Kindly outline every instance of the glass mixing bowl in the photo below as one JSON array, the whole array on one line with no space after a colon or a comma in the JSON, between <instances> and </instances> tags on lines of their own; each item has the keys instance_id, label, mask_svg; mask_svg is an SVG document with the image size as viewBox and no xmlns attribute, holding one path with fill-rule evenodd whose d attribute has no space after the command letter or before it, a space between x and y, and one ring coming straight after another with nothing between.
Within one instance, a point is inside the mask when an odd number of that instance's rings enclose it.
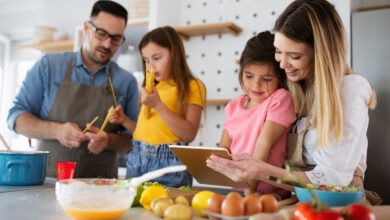
<instances>
[{"instance_id":1,"label":"glass mixing bowl","mask_svg":"<svg viewBox=\"0 0 390 220\"><path fill-rule=\"evenodd\" d=\"M79 220L88 219L104 220L107 219L116 219L123 215L130 207L136 194L135 189L128 183L130 181L113 179L67 179L67 180L56 181L56 196L60 205L65 212L74 218Z\"/></svg>"}]
</instances>

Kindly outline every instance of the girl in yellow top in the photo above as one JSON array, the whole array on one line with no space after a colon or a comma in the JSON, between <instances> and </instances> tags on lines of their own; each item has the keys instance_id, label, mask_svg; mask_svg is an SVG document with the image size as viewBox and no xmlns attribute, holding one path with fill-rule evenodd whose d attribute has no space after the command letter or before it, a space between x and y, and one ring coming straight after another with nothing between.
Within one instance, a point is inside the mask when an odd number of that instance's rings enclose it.
<instances>
[{"instance_id":1,"label":"girl in yellow top","mask_svg":"<svg viewBox=\"0 0 390 220\"><path fill-rule=\"evenodd\" d=\"M155 78L153 92L149 93L144 87L141 90L140 102L142 104L133 136L133 146L131 151L128 156L126 178L130 178L138 176L150 171L169 166L182 164L170 150L168 145L172 144L179 145L186 145L194 139L197 133L199 127L202 111L205 104L206 91L202 82L194 77L190 70L186 61L185 53L183 44L178 34L172 27L167 26L152 30L143 37L139 45L139 49L142 56L144 72L153 68L155 74ZM174 187L178 187L183 185L192 186L192 176L186 171L166 175L154 180L167 186ZM142 86L145 86L146 76ZM145 113L149 110L149 114Z\"/></svg>"}]
</instances>

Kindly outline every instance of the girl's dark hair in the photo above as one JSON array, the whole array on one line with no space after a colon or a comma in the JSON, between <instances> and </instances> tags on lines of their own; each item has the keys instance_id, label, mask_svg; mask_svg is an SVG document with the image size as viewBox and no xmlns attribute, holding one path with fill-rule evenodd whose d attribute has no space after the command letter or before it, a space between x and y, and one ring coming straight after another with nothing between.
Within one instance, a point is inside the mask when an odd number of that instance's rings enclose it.
<instances>
[{"instance_id":1,"label":"girl's dark hair","mask_svg":"<svg viewBox=\"0 0 390 220\"><path fill-rule=\"evenodd\" d=\"M127 24L128 14L126 9L121 5L113 1L105 0L98 0L93 6L90 17L96 17L102 11L109 13L118 17L120 17L124 19L125 20L125 24Z\"/></svg>"},{"instance_id":2,"label":"girl's dark hair","mask_svg":"<svg viewBox=\"0 0 390 220\"><path fill-rule=\"evenodd\" d=\"M279 81L279 88L286 88L286 76L284 72L280 67L278 62L275 59L275 49L273 45L274 37L272 33L268 31L264 31L255 36L248 40L240 58L240 66L239 81L242 88L244 89L243 82L243 72L245 67L249 64L263 64L265 63L270 65L275 72L275 74Z\"/></svg>"},{"instance_id":3,"label":"girl's dark hair","mask_svg":"<svg viewBox=\"0 0 390 220\"><path fill-rule=\"evenodd\" d=\"M189 95L190 91L190 81L196 79L192 73L187 63L184 46L182 41L179 35L173 28L169 26L165 26L153 30L144 35L139 44L139 50L142 55L142 48L144 48L147 44L151 42L168 49L170 54L170 73L169 78L173 79L176 84L178 91L178 98L177 105L179 112L180 116L185 117L185 109ZM203 83L199 80L196 80L197 83L199 87L199 91L202 92L205 85L199 85L199 84ZM142 60L142 63L144 74L146 73L146 64L144 60ZM145 86L145 77L143 82L143 86ZM205 98L205 93L200 96ZM202 101L205 103L205 100Z\"/></svg>"}]
</instances>

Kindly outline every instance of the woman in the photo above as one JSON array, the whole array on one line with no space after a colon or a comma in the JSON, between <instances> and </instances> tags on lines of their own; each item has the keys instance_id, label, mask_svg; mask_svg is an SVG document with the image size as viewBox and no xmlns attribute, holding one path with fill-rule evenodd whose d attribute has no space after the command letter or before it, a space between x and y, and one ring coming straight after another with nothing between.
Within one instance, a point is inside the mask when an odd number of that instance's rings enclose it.
<instances>
[{"instance_id":1,"label":"woman","mask_svg":"<svg viewBox=\"0 0 390 220\"><path fill-rule=\"evenodd\" d=\"M345 34L342 22L334 6L325 0L297 0L289 5L276 21L274 29L275 33L275 59L280 63L280 67L285 70L288 80L288 87L293 95L295 110L299 119L296 124L297 132L304 136L303 144L289 143L290 164L303 166L308 171L293 171L306 183L344 185L354 185L363 189L363 174L366 168L367 144L368 108L374 108L376 101L375 92L364 78L352 72L346 61L346 49ZM280 177L287 175L286 170L255 159L245 154L233 155L233 161L213 156L207 161L208 166L236 181L248 181L267 176ZM300 152L300 157L296 157L296 152Z\"/></svg>"}]
</instances>

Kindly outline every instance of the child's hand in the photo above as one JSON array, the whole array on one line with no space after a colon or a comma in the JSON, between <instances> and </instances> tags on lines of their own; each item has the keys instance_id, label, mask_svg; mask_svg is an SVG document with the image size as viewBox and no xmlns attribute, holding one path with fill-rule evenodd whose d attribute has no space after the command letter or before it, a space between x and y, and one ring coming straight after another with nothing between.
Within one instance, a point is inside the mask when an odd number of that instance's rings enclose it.
<instances>
[{"instance_id":1,"label":"child's hand","mask_svg":"<svg viewBox=\"0 0 390 220\"><path fill-rule=\"evenodd\" d=\"M112 112L110 117L109 120L111 124L121 124L125 121L125 117L126 117L123 112L122 107L123 106L119 105L114 109L113 108L113 112Z\"/></svg>"},{"instance_id":2,"label":"child's hand","mask_svg":"<svg viewBox=\"0 0 390 220\"><path fill-rule=\"evenodd\" d=\"M153 93L148 93L145 88L142 88L141 91L141 95L140 99L141 103L151 108L155 108L161 103L161 99L160 98L157 90L155 89L154 88Z\"/></svg>"}]
</instances>

